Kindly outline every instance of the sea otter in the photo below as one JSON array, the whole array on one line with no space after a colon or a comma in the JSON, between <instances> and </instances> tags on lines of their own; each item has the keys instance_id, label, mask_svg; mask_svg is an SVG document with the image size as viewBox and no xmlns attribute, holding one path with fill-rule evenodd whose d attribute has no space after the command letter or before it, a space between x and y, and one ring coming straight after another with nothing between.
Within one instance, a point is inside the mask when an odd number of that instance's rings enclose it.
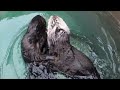
<instances>
[{"instance_id":1,"label":"sea otter","mask_svg":"<svg viewBox=\"0 0 120 90\"><path fill-rule=\"evenodd\" d=\"M46 23L45 19L41 16L39 15L35 15L37 16L33 17L28 26L28 27L27 31L23 37L22 41L21 42L21 47L22 55L24 60L27 65L27 73L28 71L26 78L29 79L51 79L55 78L55 77L50 70L49 60L54 60L54 56L50 56L48 52L49 50L48 51L47 35Z\"/></svg>"},{"instance_id":2,"label":"sea otter","mask_svg":"<svg viewBox=\"0 0 120 90\"><path fill-rule=\"evenodd\" d=\"M40 15L36 15L30 22L28 26L28 27L27 31L23 37L21 44L22 55L25 62L29 63L33 62L37 62L37 61L39 62L43 60L52 59L53 59L53 57L48 55L47 56L48 49L47 38L47 34L46 29L47 31L46 27L46 23L45 19L41 16Z\"/></svg>"},{"instance_id":3,"label":"sea otter","mask_svg":"<svg viewBox=\"0 0 120 90\"><path fill-rule=\"evenodd\" d=\"M48 26L47 31L48 29L47 34L48 36L47 41L48 39L49 53L51 55L55 55L56 57L56 59L50 62L54 65L53 71L54 70L59 71L67 74L73 76L92 76L93 79L100 79L100 76L90 59L84 54L78 50L70 44L70 32L69 28L65 22L61 17L57 16L51 16L48 21Z\"/></svg>"}]
</instances>

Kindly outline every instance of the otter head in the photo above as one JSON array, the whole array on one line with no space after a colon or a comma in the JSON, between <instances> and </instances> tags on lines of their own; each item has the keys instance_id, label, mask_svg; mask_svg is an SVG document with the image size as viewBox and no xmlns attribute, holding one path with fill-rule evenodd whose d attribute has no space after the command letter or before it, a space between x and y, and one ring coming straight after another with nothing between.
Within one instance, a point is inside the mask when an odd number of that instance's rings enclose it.
<instances>
[{"instance_id":1,"label":"otter head","mask_svg":"<svg viewBox=\"0 0 120 90\"><path fill-rule=\"evenodd\" d=\"M47 42L46 44L47 40L46 23L45 19L41 16L39 15L37 15L34 17L33 18L30 22L28 26L27 32L26 33L23 39L22 43L23 47L27 50L35 50L35 51L39 50L39 52L43 52L43 54L45 50L44 49L44 48L47 49L46 46L47 48Z\"/></svg>"},{"instance_id":2,"label":"otter head","mask_svg":"<svg viewBox=\"0 0 120 90\"><path fill-rule=\"evenodd\" d=\"M45 19L41 16L40 15L36 15L31 21L29 24L28 29L29 34L30 33L34 33L39 34L46 31L46 23Z\"/></svg>"},{"instance_id":3,"label":"otter head","mask_svg":"<svg viewBox=\"0 0 120 90\"><path fill-rule=\"evenodd\" d=\"M37 48L42 48L43 44L45 43L47 39L47 35L46 30L47 30L46 27L46 22L44 18L42 16L38 15L34 17L31 21L28 27L28 29L27 33L29 34L29 38L28 38L30 42L31 43L35 44L39 47Z\"/></svg>"},{"instance_id":4,"label":"otter head","mask_svg":"<svg viewBox=\"0 0 120 90\"><path fill-rule=\"evenodd\" d=\"M47 34L46 29L47 31L46 26L46 22L44 18L42 16L38 15L34 17L33 18L30 22L28 26L28 27L27 31L22 40L21 46L22 48L22 53L23 57L25 60L25 62L27 62L40 61L41 59L41 54L45 54L48 48L47 47Z\"/></svg>"},{"instance_id":5,"label":"otter head","mask_svg":"<svg viewBox=\"0 0 120 90\"><path fill-rule=\"evenodd\" d=\"M51 43L54 44L60 43L58 44L63 43L64 45L65 42L69 42L69 36L70 32L69 28L65 22L61 17L57 16L51 16L48 21L48 29L47 27L48 31L47 30L48 38L48 43L50 47Z\"/></svg>"}]
</instances>

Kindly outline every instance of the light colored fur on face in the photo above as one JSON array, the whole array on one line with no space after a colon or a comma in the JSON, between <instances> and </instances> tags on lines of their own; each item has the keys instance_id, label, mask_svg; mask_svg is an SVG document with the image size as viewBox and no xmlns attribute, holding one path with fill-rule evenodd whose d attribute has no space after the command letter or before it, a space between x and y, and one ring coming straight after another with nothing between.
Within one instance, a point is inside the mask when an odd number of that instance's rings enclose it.
<instances>
[{"instance_id":1,"label":"light colored fur on face","mask_svg":"<svg viewBox=\"0 0 120 90\"><path fill-rule=\"evenodd\" d=\"M59 42L64 42L69 40L69 36L70 32L69 28L65 22L61 17L57 16L51 16L48 21L48 27L47 28L48 32L47 30L48 38L48 44L50 47L51 42L55 44L54 42L57 42L59 39ZM56 35L56 30L59 29L63 29L58 32L57 33Z\"/></svg>"},{"instance_id":2,"label":"light colored fur on face","mask_svg":"<svg viewBox=\"0 0 120 90\"><path fill-rule=\"evenodd\" d=\"M52 28L52 30L55 30L57 26L58 27L65 30L69 35L70 33L70 32L69 28L65 22L61 17L57 16L50 16L49 20L48 21L48 32L50 32Z\"/></svg>"}]
</instances>

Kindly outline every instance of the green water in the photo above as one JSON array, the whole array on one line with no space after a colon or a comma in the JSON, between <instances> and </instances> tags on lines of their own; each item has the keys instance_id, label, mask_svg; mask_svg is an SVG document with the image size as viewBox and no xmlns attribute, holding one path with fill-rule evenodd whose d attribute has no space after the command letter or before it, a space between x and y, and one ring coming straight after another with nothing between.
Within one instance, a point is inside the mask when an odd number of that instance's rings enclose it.
<instances>
[{"instance_id":1,"label":"green water","mask_svg":"<svg viewBox=\"0 0 120 90\"><path fill-rule=\"evenodd\" d=\"M103 79L111 79L120 78L120 44L120 31L119 33L120 28L118 24L113 20L109 14L109 13L104 12L100 12L80 11L30 11L8 11L10 12L4 11L0 11L0 78L10 78L14 79L18 78L20 79L25 78L26 72L26 67L21 55L21 40L26 31L28 24L33 17L39 14L39 15L43 16L46 20L47 21L50 16L53 15L58 15L63 18L69 27L71 31L71 44L75 46L76 48L80 50L88 56L94 64Z\"/></svg>"}]
</instances>

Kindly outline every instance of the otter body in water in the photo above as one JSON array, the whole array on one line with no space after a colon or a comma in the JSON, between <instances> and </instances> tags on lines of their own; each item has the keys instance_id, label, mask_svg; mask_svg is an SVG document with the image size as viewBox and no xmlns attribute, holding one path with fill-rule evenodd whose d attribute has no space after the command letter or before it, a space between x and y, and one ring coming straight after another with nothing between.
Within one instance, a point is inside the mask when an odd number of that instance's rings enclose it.
<instances>
[{"instance_id":1,"label":"otter body in water","mask_svg":"<svg viewBox=\"0 0 120 90\"><path fill-rule=\"evenodd\" d=\"M48 79L53 78L51 79L55 78L53 74L50 72L49 67L49 60L54 60L54 57L53 56L49 56L48 53L47 35L46 28L46 22L44 18L42 16L38 15L34 17L30 22L28 26L28 27L27 31L23 37L22 41L21 42L21 47L22 55L24 60L27 64L28 73L26 77L28 79L43 79L50 78Z\"/></svg>"},{"instance_id":2,"label":"otter body in water","mask_svg":"<svg viewBox=\"0 0 120 90\"><path fill-rule=\"evenodd\" d=\"M63 19L57 16L51 16L48 21L48 30L47 32L48 36L48 40L49 52L51 55L55 55L56 57L57 58L53 61L51 62L55 65L54 66L53 70L55 70L63 72L69 75L76 76L92 76L93 79L100 79L100 76L97 71L90 59L81 52L79 51L70 44L70 32L69 28L63 20Z\"/></svg>"},{"instance_id":3,"label":"otter body in water","mask_svg":"<svg viewBox=\"0 0 120 90\"><path fill-rule=\"evenodd\" d=\"M29 24L28 29L22 40L21 45L22 51L22 55L25 61L26 62L30 63L31 62L45 60L53 58L51 57L47 55L46 55L48 51L47 37L46 26L46 22L44 18L42 16L38 15L34 17Z\"/></svg>"}]
</instances>

